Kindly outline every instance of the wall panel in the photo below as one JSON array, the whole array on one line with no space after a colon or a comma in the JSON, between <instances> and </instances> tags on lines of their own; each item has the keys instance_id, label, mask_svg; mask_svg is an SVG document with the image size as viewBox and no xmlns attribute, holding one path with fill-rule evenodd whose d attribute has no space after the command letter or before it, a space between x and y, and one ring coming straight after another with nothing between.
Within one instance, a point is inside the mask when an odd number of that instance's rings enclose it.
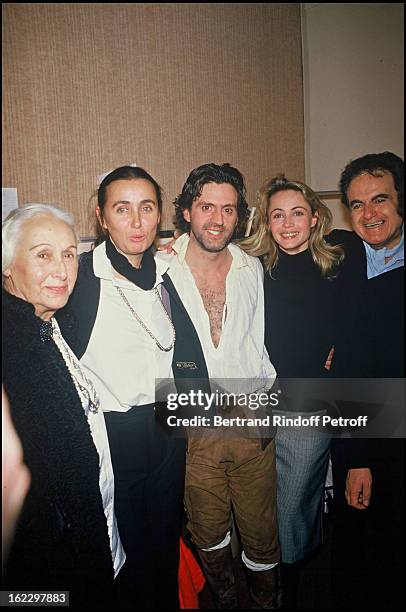
<instances>
[{"instance_id":1,"label":"wall panel","mask_svg":"<svg viewBox=\"0 0 406 612\"><path fill-rule=\"evenodd\" d=\"M310 4L303 5L304 81L306 177L310 185L317 190L337 190L340 173L350 160L368 153L377 153L388 150L403 157L404 147L404 3L332 3Z\"/></svg>"},{"instance_id":2,"label":"wall panel","mask_svg":"<svg viewBox=\"0 0 406 612\"><path fill-rule=\"evenodd\" d=\"M250 203L254 202L255 192L264 179L283 170L292 178L304 179L303 107L300 16L299 4L237 3L166 4L156 3L7 3L3 6L3 187L18 187L19 203L38 201L55 202L74 213L82 236L93 233L89 197L97 186L96 175L126 163L135 162L149 171L162 185L165 195L162 229L172 229L172 201L192 168L208 161L229 162L238 167L246 177Z\"/></svg>"}]
</instances>

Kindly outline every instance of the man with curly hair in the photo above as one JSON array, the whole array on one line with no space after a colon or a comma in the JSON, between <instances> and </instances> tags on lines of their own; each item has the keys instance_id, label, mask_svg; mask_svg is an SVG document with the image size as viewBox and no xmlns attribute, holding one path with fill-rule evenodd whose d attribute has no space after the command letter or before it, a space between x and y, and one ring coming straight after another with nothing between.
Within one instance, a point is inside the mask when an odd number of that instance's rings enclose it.
<instances>
[{"instance_id":1,"label":"man with curly hair","mask_svg":"<svg viewBox=\"0 0 406 612\"><path fill-rule=\"evenodd\" d=\"M211 163L196 167L190 174L180 194L175 201L177 225L183 233L173 245L174 254L168 273L197 331L202 348L212 392L217 388L217 383L231 393L238 391L247 394L263 391L268 393L277 376L264 345L264 317L263 272L259 260L244 253L232 240L241 234L248 216L244 179L240 172L228 164L219 165ZM238 608L237 591L232 567L231 538L232 510L240 535L243 549L242 558L247 571L252 601L261 608L276 608L280 606L279 565L280 556L277 530L276 505L275 443L271 431L264 435L250 436L249 427L237 426L235 430L203 428L194 436L189 429L185 493L188 527L202 563L217 608ZM235 406L225 416L235 415Z\"/></svg>"}]
</instances>

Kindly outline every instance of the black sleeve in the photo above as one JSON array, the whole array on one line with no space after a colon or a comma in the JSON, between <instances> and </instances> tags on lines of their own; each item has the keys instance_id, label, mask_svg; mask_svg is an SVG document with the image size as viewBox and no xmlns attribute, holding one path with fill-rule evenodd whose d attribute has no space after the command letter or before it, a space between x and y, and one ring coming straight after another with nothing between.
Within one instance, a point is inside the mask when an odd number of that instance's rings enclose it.
<instances>
[{"instance_id":1,"label":"black sleeve","mask_svg":"<svg viewBox=\"0 0 406 612\"><path fill-rule=\"evenodd\" d=\"M66 306L55 314L64 337L75 354L80 359L84 354L88 345L94 325L96 319L100 295L100 279L95 276L93 270L93 252L88 252L81 255L79 259L79 268L77 280L73 291Z\"/></svg>"},{"instance_id":2,"label":"black sleeve","mask_svg":"<svg viewBox=\"0 0 406 612\"><path fill-rule=\"evenodd\" d=\"M365 248L363 243L354 232L343 230L333 230L327 238L330 244L340 244L344 249L344 259L339 269L336 284L336 304L335 311L334 340L335 352L331 372L334 377L368 377L368 367L365 357L365 345L368 333L370 312L367 296L367 268Z\"/></svg>"}]
</instances>

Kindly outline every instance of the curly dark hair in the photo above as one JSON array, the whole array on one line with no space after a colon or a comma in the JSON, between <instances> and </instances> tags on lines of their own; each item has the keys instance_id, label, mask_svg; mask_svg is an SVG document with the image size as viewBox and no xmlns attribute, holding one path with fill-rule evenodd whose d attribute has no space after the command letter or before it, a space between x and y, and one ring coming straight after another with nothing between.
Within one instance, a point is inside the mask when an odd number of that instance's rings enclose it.
<instances>
[{"instance_id":1,"label":"curly dark hair","mask_svg":"<svg viewBox=\"0 0 406 612\"><path fill-rule=\"evenodd\" d=\"M238 170L227 163L220 165L212 163L208 163L198 167L191 171L183 187L181 194L176 197L174 201L176 217L176 228L183 232L188 232L190 228L190 223L185 220L183 214L183 210L191 210L193 202L199 197L205 184L212 183L222 184L227 183L234 187L238 195L237 208L238 222L232 238L243 236L249 213L246 198L246 189L243 175Z\"/></svg>"},{"instance_id":2,"label":"curly dark hair","mask_svg":"<svg viewBox=\"0 0 406 612\"><path fill-rule=\"evenodd\" d=\"M349 209L350 207L347 195L351 181L362 174L369 174L373 176L379 176L383 173L389 173L393 176L395 188L398 195L398 212L403 218L404 212L404 163L402 159L393 152L386 152L375 154L368 154L351 161L344 169L340 177L339 188L341 192L342 201Z\"/></svg>"}]
</instances>

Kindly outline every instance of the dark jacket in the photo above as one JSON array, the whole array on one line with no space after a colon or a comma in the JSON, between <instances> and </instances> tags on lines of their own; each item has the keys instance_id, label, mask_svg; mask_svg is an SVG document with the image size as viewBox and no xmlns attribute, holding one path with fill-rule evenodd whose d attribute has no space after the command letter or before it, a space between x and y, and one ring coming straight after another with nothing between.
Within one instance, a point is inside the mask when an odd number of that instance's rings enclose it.
<instances>
[{"instance_id":1,"label":"dark jacket","mask_svg":"<svg viewBox=\"0 0 406 612\"><path fill-rule=\"evenodd\" d=\"M31 485L25 501L5 569L4 588L19 590L69 590L71 605L85 607L106 602L113 584L113 567L106 521L99 486L99 458L81 402L63 358L52 338L42 341L40 336L41 320L36 316L32 305L3 291L3 384L9 399L12 418L23 447L25 461L31 473Z\"/></svg>"},{"instance_id":2,"label":"dark jacket","mask_svg":"<svg viewBox=\"0 0 406 612\"><path fill-rule=\"evenodd\" d=\"M345 251L346 255L340 281L338 323L335 343L336 347L333 363L333 372L338 377L395 378L404 377L404 266L368 279L366 254L363 242L354 232L340 232L345 238ZM338 234L339 230L334 230L331 235Z\"/></svg>"},{"instance_id":3,"label":"dark jacket","mask_svg":"<svg viewBox=\"0 0 406 612\"><path fill-rule=\"evenodd\" d=\"M338 378L404 378L404 267L397 268L370 279L367 278L367 264L365 248L361 239L353 232L344 232L346 257L340 281L335 350L332 368L332 375ZM343 492L348 468L371 467L374 478L374 499L376 503L388 503L387 490L398 491L397 481L403 461L404 443L401 439L376 438L372 439L358 438L333 440L333 465L339 498L343 500ZM342 402L339 407L343 416L355 408L350 402Z\"/></svg>"}]
</instances>

